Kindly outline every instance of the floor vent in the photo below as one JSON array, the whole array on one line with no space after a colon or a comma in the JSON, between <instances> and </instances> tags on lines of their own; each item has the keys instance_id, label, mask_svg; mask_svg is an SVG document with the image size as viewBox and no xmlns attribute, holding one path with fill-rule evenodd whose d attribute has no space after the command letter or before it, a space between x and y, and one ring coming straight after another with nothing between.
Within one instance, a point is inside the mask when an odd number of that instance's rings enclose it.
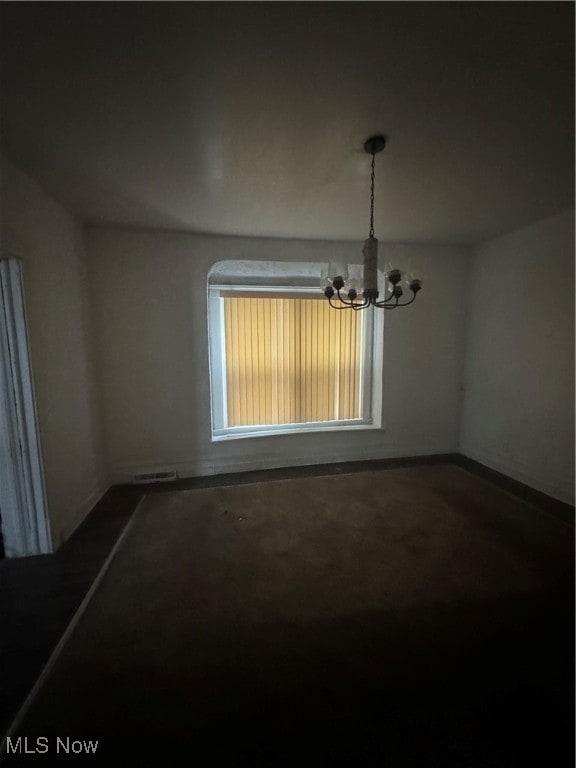
<instances>
[{"instance_id":1,"label":"floor vent","mask_svg":"<svg viewBox=\"0 0 576 768\"><path fill-rule=\"evenodd\" d=\"M177 480L177 473L174 471L165 471L161 472L137 474L133 476L133 484L140 484L162 482L171 482Z\"/></svg>"}]
</instances>

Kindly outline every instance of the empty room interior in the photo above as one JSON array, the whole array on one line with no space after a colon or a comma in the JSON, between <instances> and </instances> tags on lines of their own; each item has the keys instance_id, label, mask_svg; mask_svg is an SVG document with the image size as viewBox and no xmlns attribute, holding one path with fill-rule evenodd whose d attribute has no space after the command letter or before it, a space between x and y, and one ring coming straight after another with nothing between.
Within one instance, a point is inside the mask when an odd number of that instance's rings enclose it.
<instances>
[{"instance_id":1,"label":"empty room interior","mask_svg":"<svg viewBox=\"0 0 576 768\"><path fill-rule=\"evenodd\" d=\"M0 11L0 763L86 755L93 761L174 764L275 766L420 766L492 768L574 765L574 15L573 2L37 3L2 2Z\"/></svg>"}]
</instances>

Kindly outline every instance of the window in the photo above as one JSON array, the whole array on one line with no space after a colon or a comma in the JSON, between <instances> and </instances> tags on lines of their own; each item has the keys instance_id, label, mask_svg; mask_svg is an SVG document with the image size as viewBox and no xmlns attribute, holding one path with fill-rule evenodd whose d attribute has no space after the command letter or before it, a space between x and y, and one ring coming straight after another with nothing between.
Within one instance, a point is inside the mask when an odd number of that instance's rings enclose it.
<instances>
[{"instance_id":1,"label":"window","mask_svg":"<svg viewBox=\"0 0 576 768\"><path fill-rule=\"evenodd\" d=\"M233 275L241 262L224 262L210 279L208 287L212 408L212 435L214 440L292 432L376 427L380 426L373 375L375 346L374 312L337 311L331 308L319 289L320 265L305 265L318 275L312 277L300 273L288 278L285 264L278 274L257 275L258 262L248 263L251 274ZM290 265L296 272L298 265Z\"/></svg>"}]
</instances>

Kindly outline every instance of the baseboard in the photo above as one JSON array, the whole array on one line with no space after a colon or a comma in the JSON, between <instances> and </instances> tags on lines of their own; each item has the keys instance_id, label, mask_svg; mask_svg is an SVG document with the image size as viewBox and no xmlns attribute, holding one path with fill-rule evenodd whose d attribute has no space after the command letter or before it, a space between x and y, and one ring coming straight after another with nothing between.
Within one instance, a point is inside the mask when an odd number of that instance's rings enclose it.
<instances>
[{"instance_id":1,"label":"baseboard","mask_svg":"<svg viewBox=\"0 0 576 768\"><path fill-rule=\"evenodd\" d=\"M463 454L459 453L454 455L454 463L478 475L525 502L540 509L573 526L575 522L575 507L569 504L517 480Z\"/></svg>"},{"instance_id":2,"label":"baseboard","mask_svg":"<svg viewBox=\"0 0 576 768\"><path fill-rule=\"evenodd\" d=\"M403 457L393 457L347 461L300 464L292 464L288 466L280 466L263 469L253 469L236 472L218 473L211 485L269 481L277 479L288 479L315 476L348 474L378 470L453 463L454 454L442 453ZM191 482L203 478L191 478L180 481L184 487Z\"/></svg>"},{"instance_id":3,"label":"baseboard","mask_svg":"<svg viewBox=\"0 0 576 768\"><path fill-rule=\"evenodd\" d=\"M574 475L569 480L566 476L550 475L546 481L535 475L533 467L527 465L512 455L491 452L487 453L475 444L464 444L459 446L459 453L464 456L477 462L501 474L517 481L559 501L574 506Z\"/></svg>"},{"instance_id":4,"label":"baseboard","mask_svg":"<svg viewBox=\"0 0 576 768\"><path fill-rule=\"evenodd\" d=\"M299 456L287 456L280 454L253 455L245 458L233 456L204 460L203 459L116 466L112 471L112 482L116 485L131 484L135 474L151 472L176 471L180 479L185 479L215 475L230 474L296 467L303 467L333 465L348 465L361 462L397 460L404 462L408 459L420 464L427 458L449 457L453 455L451 447L447 449L442 446L435 446L423 453L417 450L412 451L408 449L388 451L374 450L358 451L344 456L336 453L322 455L321 459L318 454Z\"/></svg>"}]
</instances>

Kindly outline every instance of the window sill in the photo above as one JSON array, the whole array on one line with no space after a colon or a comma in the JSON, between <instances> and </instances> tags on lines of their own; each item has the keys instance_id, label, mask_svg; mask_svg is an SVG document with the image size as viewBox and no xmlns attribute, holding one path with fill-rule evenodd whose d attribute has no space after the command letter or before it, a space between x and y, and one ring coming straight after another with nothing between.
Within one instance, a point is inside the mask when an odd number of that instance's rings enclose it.
<instances>
[{"instance_id":1,"label":"window sill","mask_svg":"<svg viewBox=\"0 0 576 768\"><path fill-rule=\"evenodd\" d=\"M212 434L212 442L217 442L249 438L279 436L299 434L376 430L385 430L385 425L375 424L371 422L351 423L344 423L305 425L283 425L281 429L276 425L248 428L243 427L217 431Z\"/></svg>"}]
</instances>

